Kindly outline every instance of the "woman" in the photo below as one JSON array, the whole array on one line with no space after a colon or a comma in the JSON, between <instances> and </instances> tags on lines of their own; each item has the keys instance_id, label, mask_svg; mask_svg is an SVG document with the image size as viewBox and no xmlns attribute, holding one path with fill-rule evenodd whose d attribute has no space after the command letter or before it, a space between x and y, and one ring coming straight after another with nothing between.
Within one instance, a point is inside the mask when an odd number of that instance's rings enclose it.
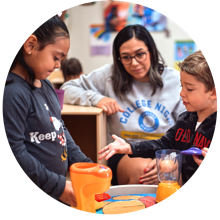
<instances>
[{"instance_id":1,"label":"woman","mask_svg":"<svg viewBox=\"0 0 220 220\"><path fill-rule=\"evenodd\" d=\"M181 102L180 95L180 81L179 72L171 68L165 67L163 59L160 54L150 33L142 25L130 25L121 30L117 35L113 43L113 55L114 61L113 65L106 65L94 71L87 75L80 76L79 79L66 82L61 88L65 90L64 103L88 106L96 106L103 109L107 113L108 143L112 142L111 134L114 134L128 141L136 141L158 139L174 124L179 113L185 109ZM121 155L117 154L109 159L108 166L112 169L113 173L112 184L135 184L139 183L148 184L158 184L156 165L155 159L130 158L126 155Z\"/></svg>"}]
</instances>

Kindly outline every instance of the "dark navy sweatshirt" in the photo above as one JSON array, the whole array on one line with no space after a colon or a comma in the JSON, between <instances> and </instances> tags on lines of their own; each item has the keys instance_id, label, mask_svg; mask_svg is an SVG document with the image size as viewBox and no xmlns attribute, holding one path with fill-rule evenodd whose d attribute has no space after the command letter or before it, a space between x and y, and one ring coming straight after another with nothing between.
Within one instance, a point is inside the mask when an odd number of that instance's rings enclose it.
<instances>
[{"instance_id":1,"label":"dark navy sweatshirt","mask_svg":"<svg viewBox=\"0 0 220 220\"><path fill-rule=\"evenodd\" d=\"M48 80L41 80L42 84L42 88L37 88L33 90L25 80L16 74L10 72L8 75L4 92L3 103L3 114L6 133L10 146L18 162L24 171L36 185L40 187L44 192L56 199L60 197L65 187L67 170L70 165L76 162L92 162L90 158L86 157L72 139L61 118L61 110L58 98L54 89Z\"/></svg>"},{"instance_id":2,"label":"dark navy sweatshirt","mask_svg":"<svg viewBox=\"0 0 220 220\"><path fill-rule=\"evenodd\" d=\"M213 113L202 122L196 130L195 129L197 123L198 117L196 112L189 112L185 111L179 115L178 119L175 125L169 129L166 133L161 139L149 141L137 142L131 142L130 144L132 149L133 155L128 155L131 157L142 157L146 158L151 157L151 158L155 157L155 151L163 149L174 149L182 151L188 149L192 147L196 147L202 149L205 147L209 149L213 136L216 122L217 112ZM193 174L195 173L198 168L198 166L191 155L183 155L182 162L182 176L183 184L190 179Z\"/></svg>"}]
</instances>

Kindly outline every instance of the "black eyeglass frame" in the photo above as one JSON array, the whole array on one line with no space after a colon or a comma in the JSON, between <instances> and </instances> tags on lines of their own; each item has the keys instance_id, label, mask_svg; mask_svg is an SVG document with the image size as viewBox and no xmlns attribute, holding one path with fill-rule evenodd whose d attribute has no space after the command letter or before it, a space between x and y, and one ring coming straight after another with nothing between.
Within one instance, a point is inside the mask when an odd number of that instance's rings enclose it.
<instances>
[{"instance_id":1,"label":"black eyeglass frame","mask_svg":"<svg viewBox=\"0 0 220 220\"><path fill-rule=\"evenodd\" d=\"M133 56L129 56L131 59L130 63L129 63L126 64L122 63L121 58L122 57L118 57L118 60L120 60L123 65L130 65L132 62L133 57L138 63L145 61L147 58L147 56L146 57L144 60L140 61L137 60L136 57L137 54ZM140 52L145 54L148 55L146 54L148 54L149 50L145 52Z\"/></svg>"}]
</instances>

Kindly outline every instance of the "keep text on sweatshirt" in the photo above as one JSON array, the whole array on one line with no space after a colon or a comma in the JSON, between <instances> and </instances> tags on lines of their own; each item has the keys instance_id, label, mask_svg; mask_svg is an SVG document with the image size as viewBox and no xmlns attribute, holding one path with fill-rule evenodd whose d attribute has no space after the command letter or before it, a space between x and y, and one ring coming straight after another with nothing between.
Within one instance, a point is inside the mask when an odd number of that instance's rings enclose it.
<instances>
[{"instance_id":1,"label":"keep text on sweatshirt","mask_svg":"<svg viewBox=\"0 0 220 220\"><path fill-rule=\"evenodd\" d=\"M92 162L90 158L86 157L72 139L61 118L61 110L59 101L55 91L48 80L41 80L42 86L43 87L32 90L26 81L16 74L10 72L7 79L8 85L5 86L3 101L3 114L6 133L9 143L14 155L21 167L34 183L49 195L56 199L60 197L65 187L67 170L70 165L76 162Z\"/></svg>"}]
</instances>

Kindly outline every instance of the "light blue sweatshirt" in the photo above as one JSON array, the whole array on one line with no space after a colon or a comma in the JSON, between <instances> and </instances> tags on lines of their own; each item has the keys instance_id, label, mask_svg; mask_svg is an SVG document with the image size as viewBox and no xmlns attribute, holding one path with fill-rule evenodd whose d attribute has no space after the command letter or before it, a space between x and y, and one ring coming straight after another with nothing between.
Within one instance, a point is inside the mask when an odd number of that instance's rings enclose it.
<instances>
[{"instance_id":1,"label":"light blue sweatshirt","mask_svg":"<svg viewBox=\"0 0 220 220\"><path fill-rule=\"evenodd\" d=\"M180 95L180 75L178 71L168 67L165 68L162 77L164 85L162 89L157 89L155 94L151 97L152 91L152 87L150 82L141 82L134 80L132 89L124 98L124 100L120 100L116 95L113 90L112 82L111 78L112 74L112 65L108 64L93 71L87 75L81 75L79 79L68 81L60 88L65 90L64 103L85 106L96 106L101 99L105 97L109 97L115 99L125 112L119 112L113 115L107 116L108 144L114 140L110 136L114 134L128 141L137 142L136 141L157 139L161 137L170 127L174 125L178 115L185 109L182 103Z\"/></svg>"}]
</instances>

